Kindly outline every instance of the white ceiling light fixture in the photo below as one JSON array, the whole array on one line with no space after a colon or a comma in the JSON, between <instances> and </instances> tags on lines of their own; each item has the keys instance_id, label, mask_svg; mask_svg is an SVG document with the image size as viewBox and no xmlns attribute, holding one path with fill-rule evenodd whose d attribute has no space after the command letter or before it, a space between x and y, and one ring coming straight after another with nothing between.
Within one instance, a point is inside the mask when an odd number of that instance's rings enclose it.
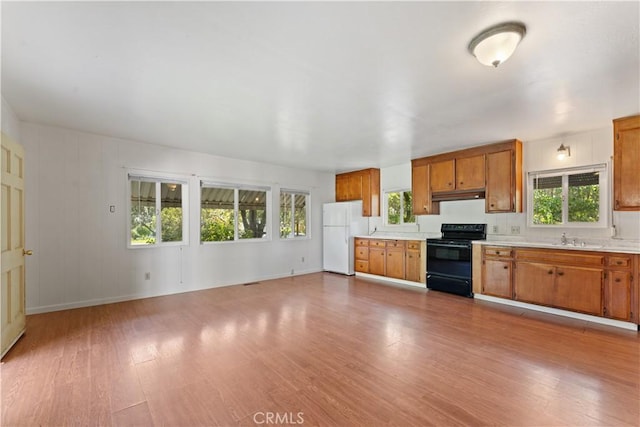
<instances>
[{"instance_id":1,"label":"white ceiling light fixture","mask_svg":"<svg viewBox=\"0 0 640 427\"><path fill-rule=\"evenodd\" d=\"M472 39L468 47L469 52L476 57L479 62L484 65L496 67L507 60L514 52L516 48L526 33L526 28L522 23L516 22L508 22L493 26L483 31Z\"/></svg>"}]
</instances>

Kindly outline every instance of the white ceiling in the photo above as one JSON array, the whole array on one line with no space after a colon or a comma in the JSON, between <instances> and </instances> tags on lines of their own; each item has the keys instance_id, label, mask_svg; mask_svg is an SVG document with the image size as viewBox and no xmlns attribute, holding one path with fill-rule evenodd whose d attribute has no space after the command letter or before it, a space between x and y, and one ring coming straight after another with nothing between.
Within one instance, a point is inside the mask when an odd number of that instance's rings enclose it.
<instances>
[{"instance_id":1,"label":"white ceiling","mask_svg":"<svg viewBox=\"0 0 640 427\"><path fill-rule=\"evenodd\" d=\"M395 165L420 156L511 138L532 140L608 126L613 118L640 113L640 2L308 2L194 2L31 3L2 1L2 94L22 120L232 157L321 170L338 171ZM500 22L514 20L526 23L528 33L512 58L496 69L480 65L466 50L470 39L483 29Z\"/></svg>"}]
</instances>

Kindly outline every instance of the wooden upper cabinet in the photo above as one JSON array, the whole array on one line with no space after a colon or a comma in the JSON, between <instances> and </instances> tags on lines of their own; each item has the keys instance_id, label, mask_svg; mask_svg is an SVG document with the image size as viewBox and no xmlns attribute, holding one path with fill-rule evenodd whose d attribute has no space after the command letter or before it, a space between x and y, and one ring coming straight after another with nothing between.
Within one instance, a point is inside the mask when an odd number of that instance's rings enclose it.
<instances>
[{"instance_id":1,"label":"wooden upper cabinet","mask_svg":"<svg viewBox=\"0 0 640 427\"><path fill-rule=\"evenodd\" d=\"M439 203L443 201L476 199L486 197L486 213L513 212L522 212L522 143L516 139L412 160L412 188L414 204L413 211L415 215L439 213Z\"/></svg>"},{"instance_id":2,"label":"wooden upper cabinet","mask_svg":"<svg viewBox=\"0 0 640 427\"><path fill-rule=\"evenodd\" d=\"M640 210L640 168L637 166L640 165L640 116L633 116L630 117L613 120L614 130L614 162L613 166L614 182L614 209L622 211L636 211Z\"/></svg>"},{"instance_id":3,"label":"wooden upper cabinet","mask_svg":"<svg viewBox=\"0 0 640 427\"><path fill-rule=\"evenodd\" d=\"M336 188L335 192L336 198L336 202L349 201L349 175L345 174L340 174L336 175L335 182Z\"/></svg>"},{"instance_id":4,"label":"wooden upper cabinet","mask_svg":"<svg viewBox=\"0 0 640 427\"><path fill-rule=\"evenodd\" d=\"M486 155L486 176L485 211L488 213L511 212L522 212L522 147L520 141L516 141L511 149L490 153Z\"/></svg>"},{"instance_id":5,"label":"wooden upper cabinet","mask_svg":"<svg viewBox=\"0 0 640 427\"><path fill-rule=\"evenodd\" d=\"M435 162L430 165L430 174L431 192L443 192L455 190L455 160L450 160Z\"/></svg>"},{"instance_id":6,"label":"wooden upper cabinet","mask_svg":"<svg viewBox=\"0 0 640 427\"><path fill-rule=\"evenodd\" d=\"M337 202L357 200L362 200L363 204L363 216L380 216L380 173L379 169L370 168L365 170L336 174L335 181L335 194Z\"/></svg>"},{"instance_id":7,"label":"wooden upper cabinet","mask_svg":"<svg viewBox=\"0 0 640 427\"><path fill-rule=\"evenodd\" d=\"M473 190L485 188L485 154L476 156L461 158L455 160L455 173L456 181L455 185L457 190Z\"/></svg>"},{"instance_id":8,"label":"wooden upper cabinet","mask_svg":"<svg viewBox=\"0 0 640 427\"><path fill-rule=\"evenodd\" d=\"M431 191L429 191L430 181L429 171L430 165L421 159L412 160L412 193L413 211L414 215L437 214L439 213L439 203L431 201Z\"/></svg>"}]
</instances>

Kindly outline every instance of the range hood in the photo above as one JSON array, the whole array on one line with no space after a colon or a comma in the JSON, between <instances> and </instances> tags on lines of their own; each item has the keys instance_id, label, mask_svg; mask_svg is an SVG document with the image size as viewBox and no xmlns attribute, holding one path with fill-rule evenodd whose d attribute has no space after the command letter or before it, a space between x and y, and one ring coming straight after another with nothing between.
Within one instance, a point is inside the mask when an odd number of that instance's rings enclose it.
<instances>
[{"instance_id":1,"label":"range hood","mask_svg":"<svg viewBox=\"0 0 640 427\"><path fill-rule=\"evenodd\" d=\"M432 202L444 201L467 200L481 199L485 199L485 190L475 190L471 191L462 191L446 192L432 193Z\"/></svg>"}]
</instances>

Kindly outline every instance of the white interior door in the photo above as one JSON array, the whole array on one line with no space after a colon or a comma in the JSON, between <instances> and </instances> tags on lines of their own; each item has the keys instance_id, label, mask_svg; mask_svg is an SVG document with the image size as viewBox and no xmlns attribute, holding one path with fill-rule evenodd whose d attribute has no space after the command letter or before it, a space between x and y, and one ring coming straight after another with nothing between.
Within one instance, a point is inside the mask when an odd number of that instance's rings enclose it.
<instances>
[{"instance_id":1,"label":"white interior door","mask_svg":"<svg viewBox=\"0 0 640 427\"><path fill-rule=\"evenodd\" d=\"M25 255L32 253L24 250L24 205L25 201L24 190L24 152L23 147L9 139L3 132L2 136L1 175L1 227L0 231L1 243L1 291L0 296L1 340L0 357L4 356L11 347L24 333L26 324L25 305Z\"/></svg>"}]
</instances>

